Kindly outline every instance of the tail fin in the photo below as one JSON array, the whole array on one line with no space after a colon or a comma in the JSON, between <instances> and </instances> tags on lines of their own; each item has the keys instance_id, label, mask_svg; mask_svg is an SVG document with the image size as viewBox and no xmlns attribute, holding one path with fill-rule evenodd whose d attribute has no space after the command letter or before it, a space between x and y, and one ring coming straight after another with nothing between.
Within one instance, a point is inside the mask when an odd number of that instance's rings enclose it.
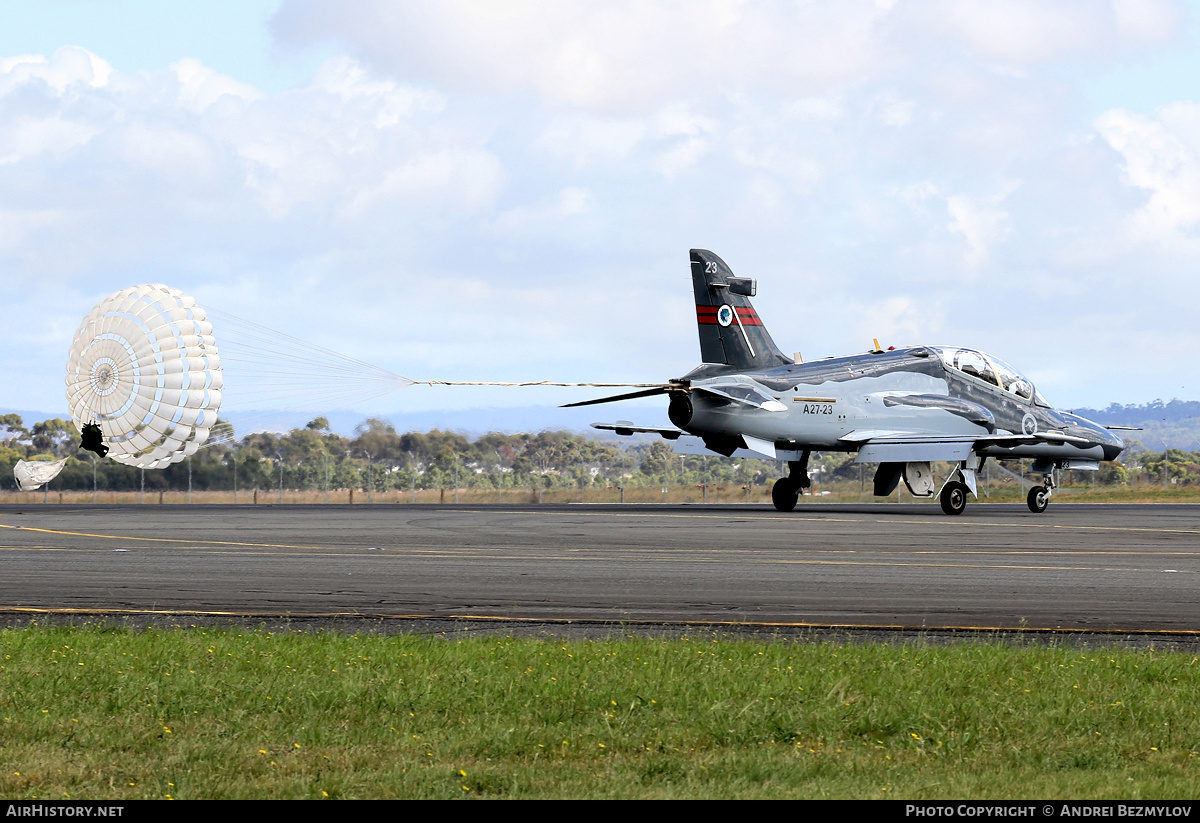
<instances>
[{"instance_id":1,"label":"tail fin","mask_svg":"<svg viewBox=\"0 0 1200 823\"><path fill-rule=\"evenodd\" d=\"M723 364L742 369L768 368L792 363L776 346L748 299L755 294L756 284L753 279L735 277L721 258L707 250L691 249L690 256L702 360L706 363Z\"/></svg>"}]
</instances>

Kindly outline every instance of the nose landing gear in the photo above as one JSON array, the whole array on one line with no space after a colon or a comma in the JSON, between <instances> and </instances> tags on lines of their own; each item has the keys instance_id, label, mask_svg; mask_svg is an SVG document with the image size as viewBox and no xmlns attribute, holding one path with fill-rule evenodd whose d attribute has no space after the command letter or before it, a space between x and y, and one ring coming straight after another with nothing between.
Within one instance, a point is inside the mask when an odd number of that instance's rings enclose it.
<instances>
[{"instance_id":1,"label":"nose landing gear","mask_svg":"<svg viewBox=\"0 0 1200 823\"><path fill-rule=\"evenodd\" d=\"M1042 474L1044 484L1033 486L1029 491L1027 497L1027 506L1032 513L1044 513L1056 486L1055 463L1039 459L1032 467L1032 472L1036 474Z\"/></svg>"},{"instance_id":2,"label":"nose landing gear","mask_svg":"<svg viewBox=\"0 0 1200 823\"><path fill-rule=\"evenodd\" d=\"M1056 485L1055 468L1054 463L1044 463L1038 460L1032 468L1033 472L1043 474L1043 485L1033 486L1029 491L1027 497L1027 506L1032 513L1041 513L1045 511Z\"/></svg>"},{"instance_id":3,"label":"nose landing gear","mask_svg":"<svg viewBox=\"0 0 1200 823\"><path fill-rule=\"evenodd\" d=\"M1048 505L1050 493L1048 488L1041 486L1034 486L1030 490L1027 496L1027 505L1031 512L1037 513L1041 513L1045 511Z\"/></svg>"}]
</instances>

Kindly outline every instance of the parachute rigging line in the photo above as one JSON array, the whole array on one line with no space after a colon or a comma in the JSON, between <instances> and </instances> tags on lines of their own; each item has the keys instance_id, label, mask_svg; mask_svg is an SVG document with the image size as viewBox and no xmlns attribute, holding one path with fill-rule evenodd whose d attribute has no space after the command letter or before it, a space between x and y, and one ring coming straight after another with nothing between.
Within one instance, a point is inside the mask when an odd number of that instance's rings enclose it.
<instances>
[{"instance_id":1,"label":"parachute rigging line","mask_svg":"<svg viewBox=\"0 0 1200 823\"><path fill-rule=\"evenodd\" d=\"M223 311L215 310L209 314L217 324L226 371L227 416L235 418L241 433L280 428L278 422L290 412L305 411L324 413L368 400L414 384L412 380L385 369ZM224 436L215 445L229 439Z\"/></svg>"},{"instance_id":2,"label":"parachute rigging line","mask_svg":"<svg viewBox=\"0 0 1200 823\"><path fill-rule=\"evenodd\" d=\"M412 385L526 387L530 386L659 388L668 384L533 381L419 381L227 312L202 309L191 296L159 283L128 288L109 296L92 310L75 334L67 364L67 398L75 424L84 435L85 445L98 452L107 446L113 459L136 467L157 469L182 460L204 446L223 444L235 439L231 430L216 426L218 410L235 418L242 434L279 427L265 425L291 413L310 411L319 414L345 408Z\"/></svg>"}]
</instances>

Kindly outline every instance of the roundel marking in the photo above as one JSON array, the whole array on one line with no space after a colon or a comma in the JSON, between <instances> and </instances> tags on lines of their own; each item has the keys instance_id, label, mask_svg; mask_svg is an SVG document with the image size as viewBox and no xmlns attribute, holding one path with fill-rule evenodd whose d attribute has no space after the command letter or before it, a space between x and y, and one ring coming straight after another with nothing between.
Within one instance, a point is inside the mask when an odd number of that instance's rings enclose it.
<instances>
[{"instance_id":1,"label":"roundel marking","mask_svg":"<svg viewBox=\"0 0 1200 823\"><path fill-rule=\"evenodd\" d=\"M1029 413L1025 413L1022 419L1022 430L1025 435L1031 435L1037 432L1038 428L1037 422L1033 415Z\"/></svg>"},{"instance_id":2,"label":"roundel marking","mask_svg":"<svg viewBox=\"0 0 1200 823\"><path fill-rule=\"evenodd\" d=\"M717 319L720 326L727 327L733 322L734 316L734 310L728 305L722 305L717 312Z\"/></svg>"}]
</instances>

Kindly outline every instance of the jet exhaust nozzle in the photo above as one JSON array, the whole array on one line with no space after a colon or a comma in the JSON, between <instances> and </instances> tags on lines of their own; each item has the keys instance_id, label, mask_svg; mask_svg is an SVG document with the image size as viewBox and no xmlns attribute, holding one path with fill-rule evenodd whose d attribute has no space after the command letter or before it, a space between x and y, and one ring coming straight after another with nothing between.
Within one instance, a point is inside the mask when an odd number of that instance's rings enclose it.
<instances>
[{"instance_id":1,"label":"jet exhaust nozzle","mask_svg":"<svg viewBox=\"0 0 1200 823\"><path fill-rule=\"evenodd\" d=\"M671 398L668 410L668 416L671 422L681 429L685 429L692 419L694 412L694 408L689 394L682 392L673 392Z\"/></svg>"}]
</instances>

